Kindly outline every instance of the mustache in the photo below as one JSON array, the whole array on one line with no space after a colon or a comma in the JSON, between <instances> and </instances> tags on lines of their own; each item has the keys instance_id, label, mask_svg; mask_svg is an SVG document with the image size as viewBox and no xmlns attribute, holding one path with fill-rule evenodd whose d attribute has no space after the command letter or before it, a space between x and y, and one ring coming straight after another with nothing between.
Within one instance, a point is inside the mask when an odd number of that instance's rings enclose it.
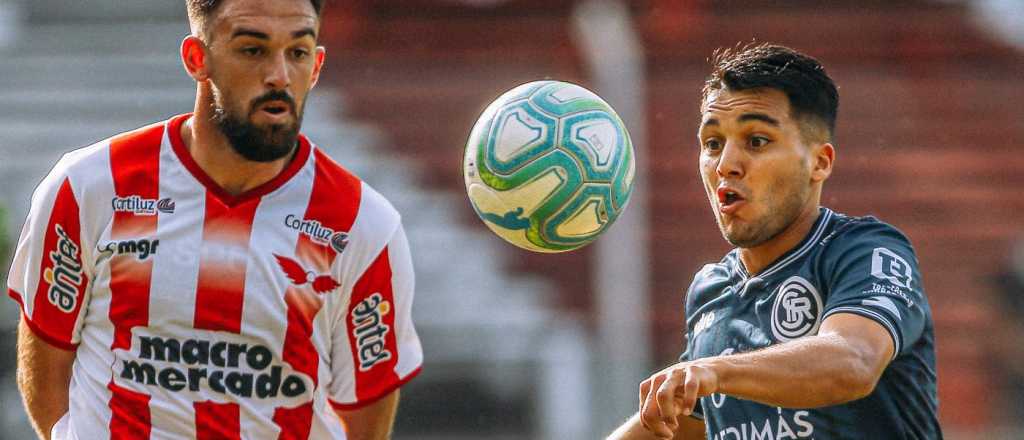
<instances>
[{"instance_id":1,"label":"mustache","mask_svg":"<svg viewBox=\"0 0 1024 440\"><path fill-rule=\"evenodd\" d=\"M262 104L272 101L281 101L287 104L294 115L295 111L295 101L286 91L280 90L273 90L254 99L251 105L251 110L254 111Z\"/></svg>"}]
</instances>

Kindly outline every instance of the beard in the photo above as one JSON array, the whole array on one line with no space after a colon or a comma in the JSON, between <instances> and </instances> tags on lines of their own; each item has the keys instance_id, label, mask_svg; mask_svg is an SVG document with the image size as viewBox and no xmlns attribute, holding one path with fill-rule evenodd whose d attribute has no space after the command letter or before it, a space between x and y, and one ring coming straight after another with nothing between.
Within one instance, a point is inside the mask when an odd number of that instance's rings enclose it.
<instances>
[{"instance_id":1,"label":"beard","mask_svg":"<svg viewBox=\"0 0 1024 440\"><path fill-rule=\"evenodd\" d=\"M211 120L227 138L232 149L247 160L257 162L271 162L282 158L292 153L296 147L304 109L296 107L295 101L286 91L274 90L254 99L249 107L249 111L244 115L229 110L225 103L224 95L215 91L214 108ZM293 123L258 126L251 121L260 104L275 100L285 102L294 116Z\"/></svg>"},{"instance_id":2,"label":"beard","mask_svg":"<svg viewBox=\"0 0 1024 440\"><path fill-rule=\"evenodd\" d=\"M726 228L720 216L718 221L723 237L731 244L739 248L751 248L756 247L775 238L784 231L798 219L801 214L810 191L810 187L805 184L809 178L809 173L801 173L797 176L779 178L762 193L768 195L762 204L765 208L763 217L749 224L733 223L733 228Z\"/></svg>"}]
</instances>

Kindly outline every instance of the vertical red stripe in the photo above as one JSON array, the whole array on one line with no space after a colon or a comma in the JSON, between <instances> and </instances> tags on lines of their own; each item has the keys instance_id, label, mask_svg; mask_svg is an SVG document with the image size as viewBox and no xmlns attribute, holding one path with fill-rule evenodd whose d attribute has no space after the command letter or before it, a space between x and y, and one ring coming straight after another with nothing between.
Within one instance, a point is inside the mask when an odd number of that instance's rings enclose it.
<instances>
[{"instance_id":1,"label":"vertical red stripe","mask_svg":"<svg viewBox=\"0 0 1024 440\"><path fill-rule=\"evenodd\" d=\"M148 439L151 431L151 418L149 408L150 396L122 388L111 382L108 387L112 394L109 404L112 414L110 424L111 440L127 440Z\"/></svg>"},{"instance_id":2,"label":"vertical red stripe","mask_svg":"<svg viewBox=\"0 0 1024 440\"><path fill-rule=\"evenodd\" d=\"M348 313L346 315L346 332L351 346L356 378L355 383L357 401L372 400L378 398L400 380L395 372L398 356L394 319L396 312L392 284L392 275L387 248L385 248L357 282L354 287ZM382 341L388 354L388 358L364 367L360 355L361 349L365 347L369 350L380 338L379 328L363 334L355 321L354 309L373 295L381 295L377 309L377 315L384 330Z\"/></svg>"},{"instance_id":3,"label":"vertical red stripe","mask_svg":"<svg viewBox=\"0 0 1024 440\"><path fill-rule=\"evenodd\" d=\"M304 219L319 221L322 226L338 233L346 233L350 231L358 210L361 194L361 182L354 176L343 169L318 150L315 150L315 174L310 197ZM308 285L300 287L290 287L285 293L288 320L282 358L297 371L308 375L317 385L319 356L311 340L314 319L324 300ZM337 253L328 242L314 241L309 235L300 234L296 248L296 257L306 267L315 272L315 276L325 275L336 276L329 271ZM280 439L307 438L312 424L312 402L295 408L277 408L274 420L281 429ZM325 295L338 294L336 290L321 294Z\"/></svg>"},{"instance_id":4,"label":"vertical red stripe","mask_svg":"<svg viewBox=\"0 0 1024 440\"><path fill-rule=\"evenodd\" d=\"M312 401L294 408L277 408L274 413L273 420L278 426L282 428L277 440L308 440L310 433L312 424L313 408L313 402Z\"/></svg>"},{"instance_id":5,"label":"vertical red stripe","mask_svg":"<svg viewBox=\"0 0 1024 440\"><path fill-rule=\"evenodd\" d=\"M69 179L65 179L58 190L46 230L42 232L45 238L41 260L40 275L34 299L31 321L38 329L54 340L66 346L72 345L74 327L81 309L88 280L88 275L83 268L79 207L71 188Z\"/></svg>"},{"instance_id":6,"label":"vertical red stripe","mask_svg":"<svg viewBox=\"0 0 1024 440\"><path fill-rule=\"evenodd\" d=\"M115 194L120 198L135 196L147 200L157 200L159 196L159 158L164 124L156 124L119 136L111 141L110 158ZM115 329L111 349L131 350L132 327L147 326L149 321L149 298L153 259L140 261L129 255L112 256L110 285L111 295L109 318ZM112 395L109 403L112 413L110 424L112 439L129 439L148 438L151 425L151 417L148 404L149 396L118 387L112 380L109 385ZM115 211L111 228L111 240L132 239L154 236L157 229L157 217L154 213L145 214L129 211Z\"/></svg>"},{"instance_id":7,"label":"vertical red stripe","mask_svg":"<svg viewBox=\"0 0 1024 440\"><path fill-rule=\"evenodd\" d=\"M233 206L224 203L214 193L207 191L194 314L194 327L200 329L240 333L241 327L249 244L253 221L261 199L255 198ZM240 406L236 403L196 402L195 406L197 439L240 439Z\"/></svg>"},{"instance_id":8,"label":"vertical red stripe","mask_svg":"<svg viewBox=\"0 0 1024 440\"><path fill-rule=\"evenodd\" d=\"M114 187L117 197L124 198L136 195L142 199L156 200L159 196L159 156L163 130L163 125L154 125L118 137L111 141L110 156ZM110 287L112 294L109 316L114 326L114 340L111 349L129 349L131 345L131 328L148 325L149 290L152 267L152 258L141 262L129 255L114 256L111 265L111 278ZM142 215L129 211L115 211L110 236L114 240L148 237L157 233L157 215Z\"/></svg>"},{"instance_id":9,"label":"vertical red stripe","mask_svg":"<svg viewBox=\"0 0 1024 440\"><path fill-rule=\"evenodd\" d=\"M194 402L196 436L196 440L240 440L240 412L238 404L220 403L209 401Z\"/></svg>"},{"instance_id":10,"label":"vertical red stripe","mask_svg":"<svg viewBox=\"0 0 1024 440\"><path fill-rule=\"evenodd\" d=\"M292 368L309 376L316 385L317 382L318 360L319 356L311 342L310 337L313 331L312 321L322 305L321 299L300 288L290 287L285 291L285 300L287 307L287 326L283 351L283 359L290 364Z\"/></svg>"},{"instance_id":11,"label":"vertical red stripe","mask_svg":"<svg viewBox=\"0 0 1024 440\"><path fill-rule=\"evenodd\" d=\"M227 206L211 193L207 191L206 204L196 298L194 321L194 328L239 333L241 328L243 301L250 235L253 221L260 199L253 199L235 206Z\"/></svg>"}]
</instances>

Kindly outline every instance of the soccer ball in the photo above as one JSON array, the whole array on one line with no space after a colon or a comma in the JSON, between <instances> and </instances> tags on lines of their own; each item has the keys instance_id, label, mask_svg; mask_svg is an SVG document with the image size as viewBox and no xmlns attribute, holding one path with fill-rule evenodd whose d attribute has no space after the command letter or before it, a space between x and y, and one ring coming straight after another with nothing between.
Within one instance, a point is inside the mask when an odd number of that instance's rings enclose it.
<instances>
[{"instance_id":1,"label":"soccer ball","mask_svg":"<svg viewBox=\"0 0 1024 440\"><path fill-rule=\"evenodd\" d=\"M523 84L503 94L486 108L474 126L467 142L464 159L464 175L466 187L473 209L490 229L505 240L527 250L552 253L577 249L593 241L615 221L630 199L635 172L634 153L628 133L622 121L610 106L593 92L572 83L547 80Z\"/></svg>"}]
</instances>

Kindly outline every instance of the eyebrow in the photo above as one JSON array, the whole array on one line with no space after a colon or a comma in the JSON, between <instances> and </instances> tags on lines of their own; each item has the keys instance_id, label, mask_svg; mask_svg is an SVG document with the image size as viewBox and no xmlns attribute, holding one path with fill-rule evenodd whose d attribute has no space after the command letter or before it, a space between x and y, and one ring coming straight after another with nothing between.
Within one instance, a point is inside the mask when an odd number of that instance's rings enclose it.
<instances>
[{"instance_id":1,"label":"eyebrow","mask_svg":"<svg viewBox=\"0 0 1024 440\"><path fill-rule=\"evenodd\" d=\"M311 36L315 41L316 37L316 33L314 29L309 27L296 31L292 33L292 37L296 40L305 36Z\"/></svg>"},{"instance_id":2,"label":"eyebrow","mask_svg":"<svg viewBox=\"0 0 1024 440\"><path fill-rule=\"evenodd\" d=\"M778 127L781 126L780 122L776 119L762 113L745 113L738 118L738 122L759 121Z\"/></svg>"},{"instance_id":3,"label":"eyebrow","mask_svg":"<svg viewBox=\"0 0 1024 440\"><path fill-rule=\"evenodd\" d=\"M231 39L243 36L247 36L252 37L259 39L268 40L270 39L269 35L263 32L242 28L237 30L231 35Z\"/></svg>"},{"instance_id":4,"label":"eyebrow","mask_svg":"<svg viewBox=\"0 0 1024 440\"><path fill-rule=\"evenodd\" d=\"M266 33L254 30L244 28L240 28L231 35L231 39L243 36L246 36L264 40L269 40L270 36ZM309 27L296 31L291 34L293 39L298 39L307 36L312 37L315 41L316 37L316 33L314 29Z\"/></svg>"},{"instance_id":5,"label":"eyebrow","mask_svg":"<svg viewBox=\"0 0 1024 440\"><path fill-rule=\"evenodd\" d=\"M781 123L776 119L766 114L760 113L745 113L738 118L738 122L760 121L777 127L781 127ZM719 126L720 122L715 118L709 118L701 124L701 127L715 126Z\"/></svg>"}]
</instances>

